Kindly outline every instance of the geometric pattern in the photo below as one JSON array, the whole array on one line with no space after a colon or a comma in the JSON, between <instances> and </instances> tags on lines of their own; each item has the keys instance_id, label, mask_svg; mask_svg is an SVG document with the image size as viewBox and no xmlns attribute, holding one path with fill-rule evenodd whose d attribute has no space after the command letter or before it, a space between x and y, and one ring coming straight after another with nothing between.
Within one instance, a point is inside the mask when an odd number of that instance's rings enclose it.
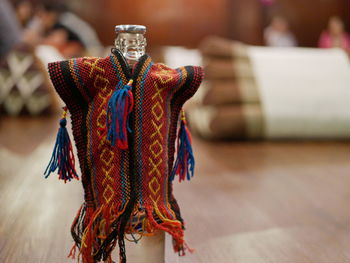
<instances>
[{"instance_id":1,"label":"geometric pattern","mask_svg":"<svg viewBox=\"0 0 350 263\"><path fill-rule=\"evenodd\" d=\"M149 180L148 186L151 194L149 197L153 202L157 202L160 198L159 193L161 187L159 181L162 175L160 168L162 164L164 159L161 155L164 151L163 144L162 146L163 136L160 130L163 126L162 120L164 116L164 111L162 105L163 99L160 93L168 88L165 84L170 82L174 77L165 70L162 70L163 65L158 65L160 71L158 71L157 78L154 82L154 86L156 90L152 97L152 109L151 107L152 118L150 121L153 127L153 133L149 136L153 141L149 146L149 151L151 154L148 160L149 161L148 165L152 168L148 172ZM162 83L161 87L160 89L157 83L158 82Z\"/></svg>"},{"instance_id":2,"label":"geometric pattern","mask_svg":"<svg viewBox=\"0 0 350 263\"><path fill-rule=\"evenodd\" d=\"M101 168L105 177L102 181L103 189L102 195L107 205L112 200L115 195L115 190L111 187L111 183L113 183L111 172L113 166L111 164L114 158L115 154L110 148L111 147L106 147L108 143L107 139L106 128L106 118L107 114L106 110L107 101L113 90L107 90L110 85L110 81L101 75L106 71L103 68L98 66L99 61L98 59L92 62L84 61L84 64L90 66L89 76L92 77L96 73L93 83L94 89L99 91L98 96L101 101L98 110L99 114L96 120L97 134L99 138L99 142L98 149L103 149L99 157L102 164Z\"/></svg>"},{"instance_id":3,"label":"geometric pattern","mask_svg":"<svg viewBox=\"0 0 350 263\"><path fill-rule=\"evenodd\" d=\"M5 112L10 115L18 115L25 111L32 115L38 115L47 112L52 102L52 98L50 94L49 87L45 81L46 75L39 62L33 53L25 50L21 50L17 49L10 52L0 66L0 104Z\"/></svg>"}]
</instances>

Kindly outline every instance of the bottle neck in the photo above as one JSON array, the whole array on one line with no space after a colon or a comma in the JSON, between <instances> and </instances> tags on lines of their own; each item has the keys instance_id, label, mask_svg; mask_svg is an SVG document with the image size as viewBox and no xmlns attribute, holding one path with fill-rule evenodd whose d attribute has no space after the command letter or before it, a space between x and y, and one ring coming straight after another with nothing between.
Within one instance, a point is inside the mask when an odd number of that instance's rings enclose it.
<instances>
[{"instance_id":1,"label":"bottle neck","mask_svg":"<svg viewBox=\"0 0 350 263\"><path fill-rule=\"evenodd\" d=\"M139 58L145 54L146 42L147 44L144 34L138 33L132 33L124 32L122 33L118 33L116 38L115 41L115 46L123 55L128 63L131 67L135 65L139 59Z\"/></svg>"}]
</instances>

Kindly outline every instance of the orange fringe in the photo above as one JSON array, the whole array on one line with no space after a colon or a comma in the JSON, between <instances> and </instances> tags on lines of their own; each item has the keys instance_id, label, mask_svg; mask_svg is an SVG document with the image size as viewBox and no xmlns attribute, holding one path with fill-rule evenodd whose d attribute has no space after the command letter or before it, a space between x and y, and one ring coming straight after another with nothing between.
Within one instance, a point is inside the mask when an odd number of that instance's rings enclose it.
<instances>
[{"instance_id":1,"label":"orange fringe","mask_svg":"<svg viewBox=\"0 0 350 263\"><path fill-rule=\"evenodd\" d=\"M83 233L81 240L81 244L78 256L78 262L82 261L84 263L95 263L93 251L98 251L99 247L110 233L113 231L111 224L115 222L124 212L126 205L121 211L117 210L117 205L113 205L109 206L107 204L103 204L92 213L90 219L85 218L89 220L87 225ZM68 256L70 258L75 259L77 246L78 245L74 244ZM110 255L105 263L113 263L111 256ZM79 216L80 212L82 208L80 208L77 216L75 222ZM88 214L85 215L88 216Z\"/></svg>"},{"instance_id":2,"label":"orange fringe","mask_svg":"<svg viewBox=\"0 0 350 263\"><path fill-rule=\"evenodd\" d=\"M168 214L167 210L163 208L159 209L155 201L152 206L147 206L146 208L147 216L147 220L145 224L146 231L153 234L157 230L162 230L168 233L173 237L174 243L174 248L175 252L184 251L185 247L184 235L184 231L182 228L182 223L178 220L174 219L170 219L164 215ZM160 223L157 222L154 217L154 212L162 222Z\"/></svg>"},{"instance_id":3,"label":"orange fringe","mask_svg":"<svg viewBox=\"0 0 350 263\"><path fill-rule=\"evenodd\" d=\"M153 205L146 205L143 211L140 211L138 205L135 206L131 218L136 217L135 222L129 222L125 230L125 234L138 234L140 238L126 239L129 241L137 243L143 236L153 236L157 231L161 230L169 233L172 237L174 242L173 245L174 251L178 253L181 256L185 255L185 251L194 252L194 249L190 248L184 240L184 232L182 223L178 220L176 218L171 209L166 209L166 207L158 207L157 203L153 201ZM88 224L85 229L81 240L81 244L78 256L78 262L89 263L94 263L94 256L93 252L99 250L99 247L107 237L113 230L111 226L123 213L126 207L126 206L120 211L116 211L116 205L108 206L104 204L89 215L90 218ZM75 259L77 246L74 244L68 256L73 259ZM105 262L109 263L113 262L110 255ZM142 226L141 230L135 228L141 223ZM115 246L117 244L111 244L110 248ZM78 217L81 210L81 207L77 216Z\"/></svg>"}]
</instances>

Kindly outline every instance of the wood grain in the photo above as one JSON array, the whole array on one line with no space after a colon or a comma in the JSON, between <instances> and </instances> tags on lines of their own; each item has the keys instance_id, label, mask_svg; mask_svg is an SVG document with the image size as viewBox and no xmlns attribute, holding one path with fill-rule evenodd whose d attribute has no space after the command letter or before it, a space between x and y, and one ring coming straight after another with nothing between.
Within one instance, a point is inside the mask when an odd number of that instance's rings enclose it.
<instances>
[{"instance_id":1,"label":"wood grain","mask_svg":"<svg viewBox=\"0 0 350 263\"><path fill-rule=\"evenodd\" d=\"M350 262L350 214L349 210L350 188L350 142L255 142L215 143L205 142L195 139L194 144L197 163L196 174L192 181L175 185L175 195L178 199L186 225L186 239L189 245L197 250L194 254L180 257L172 252L171 241L167 235L166 263L185 263L189 262L278 263L345 263ZM14 133L13 127L22 128L30 126L30 122L14 121L11 126L0 125L0 262L9 263L26 262L30 263L45 262L55 263L70 262L66 257L72 244L69 227L83 198L82 188L80 182L63 184L54 175L45 181L42 174L51 152L55 130L48 127L42 128L51 121L45 120L40 121L34 120L31 129L40 135L31 139L32 132L23 132L21 140L9 140ZM27 147L28 151L17 150L21 147Z\"/></svg>"}]
</instances>

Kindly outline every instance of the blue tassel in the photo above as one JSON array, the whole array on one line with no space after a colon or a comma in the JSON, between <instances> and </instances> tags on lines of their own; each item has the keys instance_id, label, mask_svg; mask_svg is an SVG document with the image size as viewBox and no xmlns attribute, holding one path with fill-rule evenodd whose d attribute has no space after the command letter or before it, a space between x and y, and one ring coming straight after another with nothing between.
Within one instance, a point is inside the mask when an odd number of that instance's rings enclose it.
<instances>
[{"instance_id":1,"label":"blue tassel","mask_svg":"<svg viewBox=\"0 0 350 263\"><path fill-rule=\"evenodd\" d=\"M107 138L111 143L112 147L116 145L121 149L128 149L128 143L127 132L131 132L129 125L129 116L133 109L134 101L133 95L131 90L132 86L133 80L130 80L127 85L123 85L121 81L120 81L115 90L111 96L108 103L107 116L107 127L108 131Z\"/></svg>"},{"instance_id":2,"label":"blue tassel","mask_svg":"<svg viewBox=\"0 0 350 263\"><path fill-rule=\"evenodd\" d=\"M186 125L186 121L184 111L182 111L181 123L178 135L177 148L177 157L171 174L169 178L172 182L177 174L180 182L186 179L189 180L193 177L194 173L195 163L192 147L192 140L191 135Z\"/></svg>"},{"instance_id":3,"label":"blue tassel","mask_svg":"<svg viewBox=\"0 0 350 263\"><path fill-rule=\"evenodd\" d=\"M49 163L44 173L46 179L50 174L58 169L59 180L69 181L70 181L74 178L80 180L75 170L75 161L71 142L66 127L67 121L66 119L67 109L65 106L63 115L60 121L60 127L57 134L56 141L52 155Z\"/></svg>"}]
</instances>

